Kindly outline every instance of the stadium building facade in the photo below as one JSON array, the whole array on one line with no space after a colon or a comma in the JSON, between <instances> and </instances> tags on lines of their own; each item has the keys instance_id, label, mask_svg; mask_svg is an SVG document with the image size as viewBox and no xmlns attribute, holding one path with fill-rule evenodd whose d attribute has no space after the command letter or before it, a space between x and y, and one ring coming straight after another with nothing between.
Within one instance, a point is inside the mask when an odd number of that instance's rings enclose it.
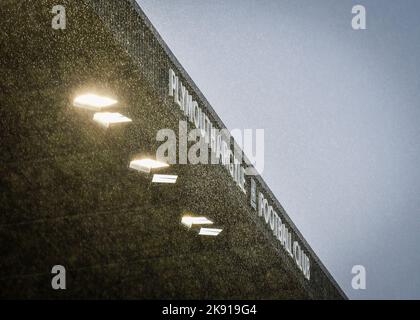
<instances>
[{"instance_id":1,"label":"stadium building facade","mask_svg":"<svg viewBox=\"0 0 420 320\"><path fill-rule=\"evenodd\" d=\"M293 223L260 175L247 175L253 168L243 154L237 155L237 146L232 137L227 141L212 135L212 129L226 129L222 121L164 42L136 2L132 0L82 0L60 1L65 10L66 26L63 30L52 29L53 7L58 3L49 0L29 1L2 0L1 4L0 125L1 135L0 298L120 298L167 299L346 299L345 295ZM187 121L191 128L200 127L214 150L219 150L222 164L170 164L154 172L154 166L141 161L154 158L160 143L156 138L157 132L164 127L179 131L179 121ZM54 290L51 286L53 265L63 265L66 271L66 290ZM231 166L228 160L237 157L241 162ZM213 224L196 228L195 224L209 222ZM99 97L110 97L115 100L98 101ZM101 110L108 101L111 107Z\"/></svg>"}]
</instances>

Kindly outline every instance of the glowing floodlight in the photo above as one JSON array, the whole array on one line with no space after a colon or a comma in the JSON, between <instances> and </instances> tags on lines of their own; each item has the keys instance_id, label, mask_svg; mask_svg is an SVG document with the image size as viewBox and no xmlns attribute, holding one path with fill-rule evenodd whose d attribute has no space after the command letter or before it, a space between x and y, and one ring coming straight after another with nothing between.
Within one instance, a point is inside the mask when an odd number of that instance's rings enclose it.
<instances>
[{"instance_id":1,"label":"glowing floodlight","mask_svg":"<svg viewBox=\"0 0 420 320\"><path fill-rule=\"evenodd\" d=\"M172 184L176 183L178 175L168 175L158 174L154 174L152 180L153 183L167 183Z\"/></svg>"},{"instance_id":2,"label":"glowing floodlight","mask_svg":"<svg viewBox=\"0 0 420 320\"><path fill-rule=\"evenodd\" d=\"M94 114L93 120L99 123L105 127L107 128L112 125L117 124L132 122L131 118L126 117L119 113L115 112L98 112Z\"/></svg>"},{"instance_id":3,"label":"glowing floodlight","mask_svg":"<svg viewBox=\"0 0 420 320\"><path fill-rule=\"evenodd\" d=\"M137 160L132 160L130 163L129 167L132 169L143 172L149 173L152 169L156 169L165 167L169 167L169 165L163 162L151 159L141 159Z\"/></svg>"},{"instance_id":4,"label":"glowing floodlight","mask_svg":"<svg viewBox=\"0 0 420 320\"><path fill-rule=\"evenodd\" d=\"M199 235L215 236L219 235L219 234L222 230L223 229L209 228L200 228Z\"/></svg>"},{"instance_id":5,"label":"glowing floodlight","mask_svg":"<svg viewBox=\"0 0 420 320\"><path fill-rule=\"evenodd\" d=\"M116 104L118 102L117 101L108 97L96 95L94 94L85 94L83 95L77 96L74 100L73 105L76 107L87 109L89 110L100 111L104 108L107 108L112 106Z\"/></svg>"},{"instance_id":6,"label":"glowing floodlight","mask_svg":"<svg viewBox=\"0 0 420 320\"><path fill-rule=\"evenodd\" d=\"M189 228L193 227L191 226L193 225L202 225L213 224L213 222L205 217L199 217L183 216L180 222Z\"/></svg>"}]
</instances>

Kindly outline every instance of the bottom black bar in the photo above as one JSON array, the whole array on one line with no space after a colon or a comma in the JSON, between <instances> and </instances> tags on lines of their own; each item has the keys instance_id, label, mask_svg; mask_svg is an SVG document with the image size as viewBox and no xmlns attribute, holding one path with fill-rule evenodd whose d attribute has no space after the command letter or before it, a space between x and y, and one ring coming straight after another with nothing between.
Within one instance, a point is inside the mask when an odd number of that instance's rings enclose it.
<instances>
[{"instance_id":1,"label":"bottom black bar","mask_svg":"<svg viewBox=\"0 0 420 320\"><path fill-rule=\"evenodd\" d=\"M362 316L365 308L371 308L375 312L380 311L389 314L393 313L401 315L401 311L412 312L420 306L419 301L292 301L271 301L243 300L234 301L228 300L223 301L215 300L202 301L182 300L163 301L159 300L103 301L80 301L72 300L70 301L1 301L0 307L3 312L9 311L15 316L20 314L31 316L38 314L44 317L52 316L55 320L64 317L97 316L116 317L120 318L125 314L134 315L134 319L210 319L223 317L227 318L256 319L279 319L287 316L298 317L334 315L338 318L344 317L356 319Z\"/></svg>"}]
</instances>

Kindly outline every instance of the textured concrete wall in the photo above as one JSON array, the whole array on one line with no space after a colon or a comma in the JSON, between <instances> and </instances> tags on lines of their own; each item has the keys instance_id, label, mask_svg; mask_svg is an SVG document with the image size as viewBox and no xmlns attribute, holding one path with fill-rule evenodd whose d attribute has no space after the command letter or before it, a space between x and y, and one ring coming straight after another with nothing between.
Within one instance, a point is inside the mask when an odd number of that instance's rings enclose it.
<instances>
[{"instance_id":1,"label":"textured concrete wall","mask_svg":"<svg viewBox=\"0 0 420 320\"><path fill-rule=\"evenodd\" d=\"M1 61L0 126L2 140L0 178L0 297L52 298L260 298L343 298L342 294L315 255L311 254L311 281L305 280L293 262L276 243L271 234L249 205L249 198L238 190L224 168L217 166L174 166L170 169L180 175L176 186L152 187L146 177L128 169L129 160L136 154L153 154L157 146L155 135L160 128L176 128L182 116L167 95L168 68L172 67L181 75L190 92L207 110L209 117L223 126L222 122L139 10L131 1L61 1L67 9L67 30L52 30L51 25L53 1L1 1L2 12L0 46ZM122 112L134 120L130 125L104 130L92 122L90 114L76 111L70 104L75 94L91 89L115 95L123 107ZM191 211L209 216L225 229L216 239L202 238L188 231L178 222L184 211ZM51 266L61 264L67 268L68 288L64 291L51 290ZM306 243L275 198L277 209L293 231L293 236ZM267 188L262 180L258 179L259 188Z\"/></svg>"}]
</instances>

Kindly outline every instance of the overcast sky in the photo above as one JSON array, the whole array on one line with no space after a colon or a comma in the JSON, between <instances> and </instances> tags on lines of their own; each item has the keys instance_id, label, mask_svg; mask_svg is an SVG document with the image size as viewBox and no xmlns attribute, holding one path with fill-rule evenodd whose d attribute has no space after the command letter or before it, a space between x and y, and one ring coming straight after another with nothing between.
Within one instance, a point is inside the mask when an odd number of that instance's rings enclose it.
<instances>
[{"instance_id":1,"label":"overcast sky","mask_svg":"<svg viewBox=\"0 0 420 320\"><path fill-rule=\"evenodd\" d=\"M265 166L263 177L311 246L346 293L351 298L420 298L420 157L420 1L280 0L138 0L140 5L178 59L207 98L228 128L265 128ZM367 12L367 30L355 31L351 28L352 8L356 4L365 5ZM363 264L367 271L367 290L353 290L351 286L352 265Z\"/></svg>"}]
</instances>

